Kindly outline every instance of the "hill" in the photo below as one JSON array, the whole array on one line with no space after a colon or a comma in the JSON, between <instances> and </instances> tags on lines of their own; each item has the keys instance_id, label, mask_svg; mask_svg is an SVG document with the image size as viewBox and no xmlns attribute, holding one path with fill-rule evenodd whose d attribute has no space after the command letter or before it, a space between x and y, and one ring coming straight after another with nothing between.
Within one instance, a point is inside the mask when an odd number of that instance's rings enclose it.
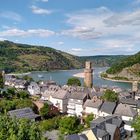
<instances>
[{"instance_id":1,"label":"hill","mask_svg":"<svg viewBox=\"0 0 140 140\"><path fill-rule=\"evenodd\" d=\"M83 61L87 61L88 60L92 62L93 64L93 66L104 67L109 67L125 58L129 56L123 55L99 55L97 56L85 56L81 57L82 62Z\"/></svg>"},{"instance_id":2,"label":"hill","mask_svg":"<svg viewBox=\"0 0 140 140\"><path fill-rule=\"evenodd\" d=\"M16 43L8 41L0 41L0 69L5 70L7 73L12 72L20 72L39 71L57 70L62 69L72 69L85 67L84 66L85 61L89 60L93 62L93 66L109 66L113 65L117 60L118 63L118 61L127 56L120 56L122 55L116 56L94 56L80 57L69 54L52 48L48 47L23 44Z\"/></svg>"},{"instance_id":3,"label":"hill","mask_svg":"<svg viewBox=\"0 0 140 140\"><path fill-rule=\"evenodd\" d=\"M7 72L24 72L33 71L50 70L65 69L80 68L82 67L82 63L81 62L77 56L71 55L67 53L59 51L49 47L37 46L22 44L15 43L8 41L0 41L0 69L4 69Z\"/></svg>"},{"instance_id":4,"label":"hill","mask_svg":"<svg viewBox=\"0 0 140 140\"><path fill-rule=\"evenodd\" d=\"M123 59L122 61L118 62L110 67L106 72L106 73L111 75L111 74L116 76L119 77L125 77L129 80L139 80L140 78L140 52L139 52L136 54Z\"/></svg>"}]
</instances>

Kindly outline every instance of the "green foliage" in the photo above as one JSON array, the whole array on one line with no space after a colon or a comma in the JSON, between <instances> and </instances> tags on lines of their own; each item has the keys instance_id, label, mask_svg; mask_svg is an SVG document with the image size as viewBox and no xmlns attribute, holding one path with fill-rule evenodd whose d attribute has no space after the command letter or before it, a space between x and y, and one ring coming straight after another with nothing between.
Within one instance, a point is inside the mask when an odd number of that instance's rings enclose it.
<instances>
[{"instance_id":1,"label":"green foliage","mask_svg":"<svg viewBox=\"0 0 140 140\"><path fill-rule=\"evenodd\" d=\"M81 68L82 64L79 59L78 57L62 52L49 47L37 46L28 45L24 44L19 44L7 41L0 41L0 69L4 69L7 73L12 72L22 72L48 70L62 69Z\"/></svg>"},{"instance_id":2,"label":"green foliage","mask_svg":"<svg viewBox=\"0 0 140 140\"><path fill-rule=\"evenodd\" d=\"M23 99L25 100L21 99L11 99L13 100L2 99L0 102L0 107L1 113L4 113L11 110L23 108L28 107L30 107L34 110L36 110L36 106L34 105L30 99Z\"/></svg>"},{"instance_id":3,"label":"green foliage","mask_svg":"<svg viewBox=\"0 0 140 140\"><path fill-rule=\"evenodd\" d=\"M69 78L67 82L67 85L71 85L72 87L72 85L77 86L81 86L81 83L79 79L75 77L71 77L73 78Z\"/></svg>"},{"instance_id":4,"label":"green foliage","mask_svg":"<svg viewBox=\"0 0 140 140\"><path fill-rule=\"evenodd\" d=\"M58 108L51 105L48 105L46 102L44 105L40 110L40 115L44 118L46 119L54 117L58 115L59 115L59 111Z\"/></svg>"},{"instance_id":5,"label":"green foliage","mask_svg":"<svg viewBox=\"0 0 140 140\"><path fill-rule=\"evenodd\" d=\"M101 76L103 78L108 78L108 75L105 73L101 73L100 77Z\"/></svg>"},{"instance_id":6,"label":"green foliage","mask_svg":"<svg viewBox=\"0 0 140 140\"><path fill-rule=\"evenodd\" d=\"M17 95L20 99L24 99L29 98L29 93L27 91L21 90L22 91L18 91Z\"/></svg>"},{"instance_id":7,"label":"green foliage","mask_svg":"<svg viewBox=\"0 0 140 140\"><path fill-rule=\"evenodd\" d=\"M121 72L124 68L133 66L135 64L140 63L140 52L136 53L138 54L133 55L123 59L123 60L118 62L118 63L115 64L105 72L109 73L107 74L115 74Z\"/></svg>"},{"instance_id":8,"label":"green foliage","mask_svg":"<svg viewBox=\"0 0 140 140\"><path fill-rule=\"evenodd\" d=\"M3 76L1 71L0 74L0 88L3 88L4 86L4 81Z\"/></svg>"},{"instance_id":9,"label":"green foliage","mask_svg":"<svg viewBox=\"0 0 140 140\"><path fill-rule=\"evenodd\" d=\"M48 118L49 117L49 113L50 109L48 104L46 102L44 105L40 110L40 115L44 118Z\"/></svg>"},{"instance_id":10,"label":"green foliage","mask_svg":"<svg viewBox=\"0 0 140 140\"><path fill-rule=\"evenodd\" d=\"M137 140L140 140L140 116L139 116L133 121L132 126L135 130L136 136L137 136Z\"/></svg>"},{"instance_id":11,"label":"green foliage","mask_svg":"<svg viewBox=\"0 0 140 140\"><path fill-rule=\"evenodd\" d=\"M102 99L106 100L107 101L114 102L118 100L118 94L113 91L109 89L107 89L102 97Z\"/></svg>"},{"instance_id":12,"label":"green foliage","mask_svg":"<svg viewBox=\"0 0 140 140\"><path fill-rule=\"evenodd\" d=\"M61 118L61 116L56 116L56 117L49 119L41 121L40 124L41 129L45 132L45 131L49 131L54 129L58 129L59 127L59 122Z\"/></svg>"},{"instance_id":13,"label":"green foliage","mask_svg":"<svg viewBox=\"0 0 140 140\"><path fill-rule=\"evenodd\" d=\"M85 122L85 124L88 126L86 127L90 127L90 120L91 122L94 118L94 115L92 114L90 114L85 117L87 118L84 118Z\"/></svg>"},{"instance_id":14,"label":"green foliage","mask_svg":"<svg viewBox=\"0 0 140 140\"><path fill-rule=\"evenodd\" d=\"M24 78L23 79L29 82L33 81L33 78L27 75L26 75L22 77Z\"/></svg>"},{"instance_id":15,"label":"green foliage","mask_svg":"<svg viewBox=\"0 0 140 140\"><path fill-rule=\"evenodd\" d=\"M59 123L59 128L62 134L72 134L80 132L82 128L80 122L79 118L78 118L74 116L75 117L71 116L69 117L67 116L66 116L62 118Z\"/></svg>"},{"instance_id":16,"label":"green foliage","mask_svg":"<svg viewBox=\"0 0 140 140\"><path fill-rule=\"evenodd\" d=\"M126 77L115 76L114 78L113 76L113 79L118 80L124 80L128 81L130 80Z\"/></svg>"},{"instance_id":17,"label":"green foliage","mask_svg":"<svg viewBox=\"0 0 140 140\"><path fill-rule=\"evenodd\" d=\"M0 140L43 140L42 134L40 129L37 123L36 122L32 122L28 120L24 119L20 119L18 120L14 118L13 119L8 117L9 116L0 116Z\"/></svg>"}]
</instances>

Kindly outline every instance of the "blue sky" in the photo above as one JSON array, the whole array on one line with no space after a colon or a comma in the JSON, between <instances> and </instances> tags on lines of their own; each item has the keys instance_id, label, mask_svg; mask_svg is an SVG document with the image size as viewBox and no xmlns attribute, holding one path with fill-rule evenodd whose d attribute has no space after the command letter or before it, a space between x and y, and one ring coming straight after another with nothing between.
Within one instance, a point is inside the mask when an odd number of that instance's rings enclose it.
<instances>
[{"instance_id":1,"label":"blue sky","mask_svg":"<svg viewBox=\"0 0 140 140\"><path fill-rule=\"evenodd\" d=\"M24 43L36 45L40 45L52 47L56 49L64 51L72 54L81 56L98 55L104 55L127 54L133 54L139 51L140 41L140 0L1 0L0 5L0 40L8 40L20 43Z\"/></svg>"}]
</instances>

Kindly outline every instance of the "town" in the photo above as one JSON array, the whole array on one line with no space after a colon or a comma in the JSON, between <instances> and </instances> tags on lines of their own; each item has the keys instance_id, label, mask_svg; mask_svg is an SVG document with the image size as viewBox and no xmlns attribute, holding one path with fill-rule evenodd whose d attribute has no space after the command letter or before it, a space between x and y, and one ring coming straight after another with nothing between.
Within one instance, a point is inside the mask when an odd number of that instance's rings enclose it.
<instances>
[{"instance_id":1,"label":"town","mask_svg":"<svg viewBox=\"0 0 140 140\"><path fill-rule=\"evenodd\" d=\"M86 61L85 65L84 76L84 85L82 86L78 85L76 81L70 82L65 85L60 86L59 84L54 81L50 80L40 81L36 82L27 76L24 77L24 79L12 75L8 75L2 72L2 76L4 80L4 86L1 90L1 102L5 98L5 94L8 98L13 98L15 93L12 93L12 89L17 92L18 92L17 96L25 100L26 97L31 99L32 103L37 107L36 111L30 106L21 107L14 109L14 107L4 109L0 103L1 112L4 111L12 118L16 117L17 119L24 118L37 122L42 122L43 126L46 129L43 132L44 137L50 140L58 140L58 137L60 137L66 140L118 140L129 139L133 138L135 134L135 130L133 126L134 121L140 114L140 96L138 86L138 81L133 81L131 90L124 90L116 86L112 87L103 86L97 87L94 86L94 80L92 63L90 61ZM57 118L60 122L58 126L57 125L58 130L54 126L56 121L52 118ZM49 120L52 119L52 126L45 121ZM8 89L13 95L6 95ZM59 136L56 131L61 131L60 132ZM77 122L73 122L75 117ZM76 79L75 77L70 79ZM72 124L74 126L68 126ZM49 107L49 112L48 109L48 105Z\"/></svg>"}]
</instances>

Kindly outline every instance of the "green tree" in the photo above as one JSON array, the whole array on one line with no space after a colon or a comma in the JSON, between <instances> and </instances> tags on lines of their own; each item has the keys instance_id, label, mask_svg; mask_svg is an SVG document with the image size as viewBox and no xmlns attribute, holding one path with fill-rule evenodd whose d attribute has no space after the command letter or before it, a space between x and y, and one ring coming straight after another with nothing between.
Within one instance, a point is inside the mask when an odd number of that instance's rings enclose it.
<instances>
[{"instance_id":1,"label":"green tree","mask_svg":"<svg viewBox=\"0 0 140 140\"><path fill-rule=\"evenodd\" d=\"M74 77L70 78L69 78L67 82L67 85L74 86L72 85L77 86L81 86L81 83L79 79Z\"/></svg>"},{"instance_id":2,"label":"green tree","mask_svg":"<svg viewBox=\"0 0 140 140\"><path fill-rule=\"evenodd\" d=\"M94 118L94 115L92 114L90 114L86 116L84 120L85 120L85 125L86 123L87 127L90 127L90 120L91 122Z\"/></svg>"},{"instance_id":3,"label":"green tree","mask_svg":"<svg viewBox=\"0 0 140 140\"><path fill-rule=\"evenodd\" d=\"M35 122L29 121L31 120L23 119L9 118L8 116L4 115L5 116L0 116L0 140L39 140L43 139L43 137L40 129L37 123Z\"/></svg>"},{"instance_id":4,"label":"green tree","mask_svg":"<svg viewBox=\"0 0 140 140\"><path fill-rule=\"evenodd\" d=\"M118 100L118 94L113 91L109 89L107 89L102 97L102 99L106 100L107 101L114 102Z\"/></svg>"},{"instance_id":5,"label":"green tree","mask_svg":"<svg viewBox=\"0 0 140 140\"><path fill-rule=\"evenodd\" d=\"M74 116L69 116L71 117L66 116L62 118L59 123L59 128L62 134L72 134L80 132L81 126L79 118L78 118Z\"/></svg>"},{"instance_id":6,"label":"green tree","mask_svg":"<svg viewBox=\"0 0 140 140\"><path fill-rule=\"evenodd\" d=\"M135 130L136 136L137 136L137 140L140 140L140 116L139 116L133 121L132 126Z\"/></svg>"},{"instance_id":7,"label":"green tree","mask_svg":"<svg viewBox=\"0 0 140 140\"><path fill-rule=\"evenodd\" d=\"M37 110L35 104L32 104L34 103L30 100L32 99L23 99L25 100L21 99L11 99L13 100L9 99L11 100L4 99L0 101L0 109L1 113L4 113L11 110L23 108L27 107L31 107L36 113Z\"/></svg>"},{"instance_id":8,"label":"green tree","mask_svg":"<svg viewBox=\"0 0 140 140\"><path fill-rule=\"evenodd\" d=\"M24 78L23 79L29 82L33 81L33 78L27 75L26 75L22 77Z\"/></svg>"},{"instance_id":9,"label":"green tree","mask_svg":"<svg viewBox=\"0 0 140 140\"><path fill-rule=\"evenodd\" d=\"M7 98L9 97L10 98L16 97L18 95L16 94L16 89L11 87L7 89ZM6 95L6 94L5 94ZM5 97L6 97L6 96Z\"/></svg>"},{"instance_id":10,"label":"green tree","mask_svg":"<svg viewBox=\"0 0 140 140\"><path fill-rule=\"evenodd\" d=\"M19 91L17 94L18 97L22 99L29 98L29 93L27 91L23 90L24 91Z\"/></svg>"},{"instance_id":11,"label":"green tree","mask_svg":"<svg viewBox=\"0 0 140 140\"><path fill-rule=\"evenodd\" d=\"M40 110L40 115L44 118L48 118L49 116L50 107L49 106L46 102L44 105Z\"/></svg>"}]
</instances>

